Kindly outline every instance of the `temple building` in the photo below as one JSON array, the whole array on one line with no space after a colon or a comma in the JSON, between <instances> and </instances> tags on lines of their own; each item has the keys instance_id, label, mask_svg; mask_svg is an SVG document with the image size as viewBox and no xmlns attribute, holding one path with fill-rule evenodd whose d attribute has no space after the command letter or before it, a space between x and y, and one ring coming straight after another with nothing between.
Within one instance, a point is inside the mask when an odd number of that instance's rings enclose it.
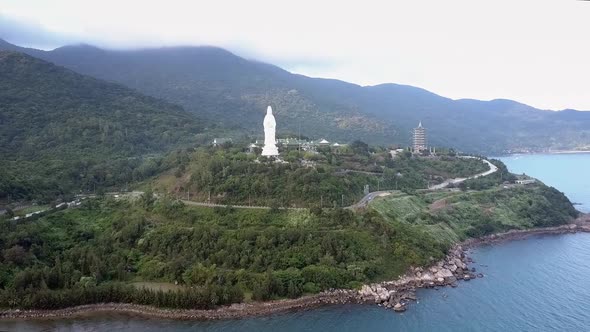
<instances>
[{"instance_id":1,"label":"temple building","mask_svg":"<svg viewBox=\"0 0 590 332\"><path fill-rule=\"evenodd\" d=\"M421 121L420 122L417 128L414 128L413 133L413 148L414 152L420 152L427 149L426 129L423 127Z\"/></svg>"}]
</instances>

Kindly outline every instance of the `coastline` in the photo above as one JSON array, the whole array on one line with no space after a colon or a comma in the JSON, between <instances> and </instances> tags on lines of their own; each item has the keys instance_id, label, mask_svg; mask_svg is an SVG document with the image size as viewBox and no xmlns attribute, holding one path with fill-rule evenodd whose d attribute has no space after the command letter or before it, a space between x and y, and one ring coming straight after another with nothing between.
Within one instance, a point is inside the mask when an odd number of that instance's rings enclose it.
<instances>
[{"instance_id":1,"label":"coastline","mask_svg":"<svg viewBox=\"0 0 590 332\"><path fill-rule=\"evenodd\" d=\"M473 261L465 254L466 250L479 246L496 244L509 241L520 240L537 235L553 235L583 232L590 232L590 215L585 214L569 224L559 226L521 230L515 230L464 241L453 246L445 258L427 268L418 267L412 269L405 275L393 281L364 285L360 290L338 289L325 291L318 294L305 296L294 299L284 299L264 302L238 303L209 310L185 309L169 309L143 305L120 303L100 303L53 310L24 310L14 309L0 310L0 320L39 319L56 319L89 316L104 313L116 313L163 319L180 320L214 320L237 319L268 315L297 310L306 310L332 304L362 303L367 304L376 304L399 312L404 311L408 302L416 300L415 289L451 286L456 288L458 280L469 280L483 277L483 274L476 274L475 268L469 268L468 264Z\"/></svg>"},{"instance_id":2,"label":"coastline","mask_svg":"<svg viewBox=\"0 0 590 332\"><path fill-rule=\"evenodd\" d=\"M590 150L557 150L555 151L550 151L546 153L548 154L581 154L590 153Z\"/></svg>"},{"instance_id":3,"label":"coastline","mask_svg":"<svg viewBox=\"0 0 590 332\"><path fill-rule=\"evenodd\" d=\"M498 244L500 243L525 239L531 236L540 235L555 235L571 233L586 232L590 233L590 215L585 215L582 217L577 219L574 223L558 226L520 230L513 230L501 233L493 234L479 238L471 239L462 242L463 247L467 249L473 248L478 246Z\"/></svg>"},{"instance_id":4,"label":"coastline","mask_svg":"<svg viewBox=\"0 0 590 332\"><path fill-rule=\"evenodd\" d=\"M590 150L555 150L551 151L547 151L529 152L520 152L501 154L497 156L491 158L502 157L518 156L535 155L549 155L570 154L590 154Z\"/></svg>"}]
</instances>

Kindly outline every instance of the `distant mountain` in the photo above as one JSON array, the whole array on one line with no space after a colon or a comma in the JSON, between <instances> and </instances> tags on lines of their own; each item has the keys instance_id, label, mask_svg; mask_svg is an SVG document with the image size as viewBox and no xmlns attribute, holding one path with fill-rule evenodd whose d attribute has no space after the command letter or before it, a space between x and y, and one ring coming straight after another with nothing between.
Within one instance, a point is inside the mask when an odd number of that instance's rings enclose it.
<instances>
[{"instance_id":1,"label":"distant mountain","mask_svg":"<svg viewBox=\"0 0 590 332\"><path fill-rule=\"evenodd\" d=\"M370 143L389 144L408 144L411 130L420 121L427 127L430 144L454 147L464 151L490 154L518 150L566 149L590 145L590 113L572 111L556 112L540 110L509 100L480 101L476 100L452 100L416 87L393 84L386 84L365 87L341 81L308 77L291 73L272 65L244 59L222 49L211 47L179 47L122 51L106 50L87 45L64 46L52 51L25 49L20 50L84 74L126 85L142 92L183 106L189 111L227 127L241 127L245 133L261 135L261 123L266 105L273 105L276 112L279 133L297 133L316 138L324 137L330 140L347 141L359 138ZM19 48L4 42L0 48Z\"/></svg>"},{"instance_id":2,"label":"distant mountain","mask_svg":"<svg viewBox=\"0 0 590 332\"><path fill-rule=\"evenodd\" d=\"M344 82L321 80L311 83L307 77L294 75L275 66L243 59L222 49L211 47L169 48L134 51L108 51L85 45L61 47L53 51L35 55L78 72L99 78L124 84L147 94L176 103L225 127L240 127L253 136L262 134L261 122L267 105L273 105L279 120L279 130L298 133L300 128L302 133L316 138L323 137L341 140L351 140L356 138L383 143L395 141L396 128L390 123L385 123L379 118L365 114L353 107L316 94L315 85L324 90L336 88L335 92L341 94L341 86L360 88Z\"/></svg>"},{"instance_id":3,"label":"distant mountain","mask_svg":"<svg viewBox=\"0 0 590 332\"><path fill-rule=\"evenodd\" d=\"M195 142L203 127L195 117L178 106L143 95L120 85L101 81L69 70L24 54L10 51L0 51L0 170L0 199L5 198L10 192L13 196L26 197L54 196L64 192L124 183L149 174L149 167L155 168L154 160L141 160L144 155L165 152L175 147L186 146Z\"/></svg>"}]
</instances>

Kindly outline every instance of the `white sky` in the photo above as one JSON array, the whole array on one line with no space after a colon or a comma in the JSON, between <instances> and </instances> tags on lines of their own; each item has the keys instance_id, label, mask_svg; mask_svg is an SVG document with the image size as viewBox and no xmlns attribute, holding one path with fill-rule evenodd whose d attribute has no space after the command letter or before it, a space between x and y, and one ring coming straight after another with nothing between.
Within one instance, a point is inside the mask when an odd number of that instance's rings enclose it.
<instances>
[{"instance_id":1,"label":"white sky","mask_svg":"<svg viewBox=\"0 0 590 332\"><path fill-rule=\"evenodd\" d=\"M209 44L226 48L240 55L273 63L291 71L317 77L336 78L364 85L371 85L389 82L418 86L448 97L485 99L508 98L546 109L572 108L590 110L590 1L562 0L445 0L334 1L308 0L291 1L237 0L184 1L116 0L87 1L77 0L0 0L0 36L11 42L36 46L59 46L65 42L83 42L113 48ZM35 30L21 38L18 31L10 31L11 40L2 32L8 26L15 30Z\"/></svg>"}]
</instances>

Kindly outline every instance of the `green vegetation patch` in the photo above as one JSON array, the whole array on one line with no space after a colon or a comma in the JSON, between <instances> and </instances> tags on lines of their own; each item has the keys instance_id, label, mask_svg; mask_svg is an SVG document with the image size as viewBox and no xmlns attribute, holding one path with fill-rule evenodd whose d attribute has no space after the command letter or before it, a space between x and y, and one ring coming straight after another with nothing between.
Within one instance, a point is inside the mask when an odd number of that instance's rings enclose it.
<instances>
[{"instance_id":1,"label":"green vegetation patch","mask_svg":"<svg viewBox=\"0 0 590 332\"><path fill-rule=\"evenodd\" d=\"M0 170L0 200L10 195L12 199L38 199L48 201L62 195L114 186L123 187L126 183L140 180L160 172L166 162L158 155L174 148L191 144L202 140L203 125L193 116L179 107L138 93L125 87L84 76L23 54L8 52L0 52Z\"/></svg>"},{"instance_id":2,"label":"green vegetation patch","mask_svg":"<svg viewBox=\"0 0 590 332\"><path fill-rule=\"evenodd\" d=\"M370 148L363 142L356 141L348 146L335 148L325 147L319 148L317 153L301 152L296 149L286 149L281 152L287 163L279 163L267 160L254 153L246 153L240 148L229 145L217 148L199 148L193 153L188 153L178 158L178 164L169 171L153 179L146 187L150 186L160 192L168 192L184 198L189 197L196 201L223 204L280 207L344 207L356 203L364 194L365 185L369 186L370 191L383 190L398 190L411 193L451 178L471 176L488 170L488 166L480 160L476 159L459 158L454 156L418 157L405 152L393 159L388 150L380 148Z\"/></svg>"},{"instance_id":3,"label":"green vegetation patch","mask_svg":"<svg viewBox=\"0 0 590 332\"><path fill-rule=\"evenodd\" d=\"M399 197L385 197L372 202L371 207L390 222L400 222L423 226L430 234L446 243L450 243L470 237L477 237L513 229L525 229L535 227L543 227L561 225L566 223L577 216L577 212L565 195L554 188L540 184L524 186L512 186L505 188L498 186L490 189L479 191L455 192L441 191L434 193L424 193L413 196Z\"/></svg>"},{"instance_id":4,"label":"green vegetation patch","mask_svg":"<svg viewBox=\"0 0 590 332\"><path fill-rule=\"evenodd\" d=\"M133 203L125 200L104 199L87 201L79 208L57 212L34 221L16 222L2 221L0 280L0 307L51 308L98 302L127 302L170 307L210 308L216 305L243 301L245 294L255 300L294 297L335 287L355 287L361 283L394 278L411 266L427 264L431 258L442 258L447 247L419 228L408 224L384 221L375 211L357 215L348 210L336 209L293 210L261 210L226 208L194 208L166 198L154 199L145 195Z\"/></svg>"}]
</instances>

